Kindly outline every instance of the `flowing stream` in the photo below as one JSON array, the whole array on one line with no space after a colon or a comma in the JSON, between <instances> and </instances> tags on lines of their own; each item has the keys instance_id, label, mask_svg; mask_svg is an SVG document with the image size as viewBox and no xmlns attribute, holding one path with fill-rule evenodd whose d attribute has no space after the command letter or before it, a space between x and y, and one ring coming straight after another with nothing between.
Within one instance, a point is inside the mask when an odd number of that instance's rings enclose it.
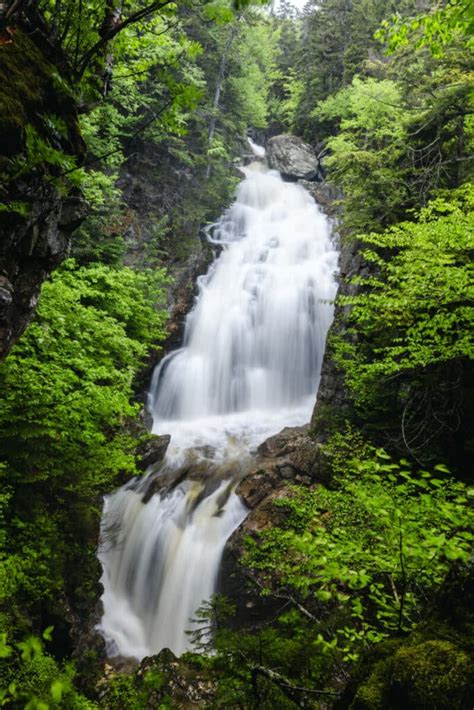
<instances>
[{"instance_id":1,"label":"flowing stream","mask_svg":"<svg viewBox=\"0 0 474 710\"><path fill-rule=\"evenodd\" d=\"M219 254L205 276L200 278L195 307L187 317L183 345L163 359L153 375L148 406L154 417L154 433L171 434L171 443L161 469L133 480L105 499L99 556L103 566L104 612L100 629L106 640L108 655L141 658L167 647L178 655L191 647L188 632L194 628L194 612L215 592L224 544L246 516L246 508L233 490L251 462L253 449L266 438L287 426L301 425L309 420L317 391L326 335L332 318L337 253L331 239L330 224L309 194L298 184L285 182L259 160L246 167L233 204L207 233ZM260 159L263 149L253 145L255 155Z\"/></svg>"}]
</instances>

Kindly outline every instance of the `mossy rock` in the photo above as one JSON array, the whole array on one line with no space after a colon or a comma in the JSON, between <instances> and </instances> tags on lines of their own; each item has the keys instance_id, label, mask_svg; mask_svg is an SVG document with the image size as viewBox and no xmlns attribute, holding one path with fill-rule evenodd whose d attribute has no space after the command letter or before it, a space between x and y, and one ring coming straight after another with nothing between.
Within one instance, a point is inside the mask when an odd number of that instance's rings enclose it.
<instances>
[{"instance_id":1,"label":"mossy rock","mask_svg":"<svg viewBox=\"0 0 474 710\"><path fill-rule=\"evenodd\" d=\"M394 658L391 685L391 695L407 707L420 708L449 708L454 709L470 707L469 700L474 698L474 681L472 658L455 644L445 640L429 640L411 647L400 649Z\"/></svg>"},{"instance_id":2,"label":"mossy rock","mask_svg":"<svg viewBox=\"0 0 474 710\"><path fill-rule=\"evenodd\" d=\"M368 676L359 686L353 699L348 707L352 710L449 710L467 710L471 708L474 695L474 681L473 660L470 654L451 641L440 639L432 639L414 643L403 644L391 655L374 663Z\"/></svg>"},{"instance_id":3,"label":"mossy rock","mask_svg":"<svg viewBox=\"0 0 474 710\"><path fill-rule=\"evenodd\" d=\"M43 131L42 116L51 113L61 117L67 127L64 149L74 154L83 157L85 150L77 120L75 102L66 82L60 75L58 68L47 59L31 39L19 29L16 29L10 42L0 45L0 85L2 89L0 93L0 155L14 157L25 148L25 130L28 123Z\"/></svg>"},{"instance_id":4,"label":"mossy rock","mask_svg":"<svg viewBox=\"0 0 474 710\"><path fill-rule=\"evenodd\" d=\"M150 710L170 708L174 709L199 710L211 707L216 691L216 681L203 658L195 659L191 654L178 658L168 649L163 649L158 655L145 658L137 669L127 671L125 658L125 666L117 672L106 665L106 674L102 684L100 707L110 710L121 710L125 708L132 710Z\"/></svg>"},{"instance_id":5,"label":"mossy rock","mask_svg":"<svg viewBox=\"0 0 474 710\"><path fill-rule=\"evenodd\" d=\"M46 61L39 50L25 34L16 30L10 43L0 45L0 82L2 89L0 96L0 152L5 155L12 156L21 150L24 140L24 129L30 118L31 110L42 108L54 68Z\"/></svg>"}]
</instances>

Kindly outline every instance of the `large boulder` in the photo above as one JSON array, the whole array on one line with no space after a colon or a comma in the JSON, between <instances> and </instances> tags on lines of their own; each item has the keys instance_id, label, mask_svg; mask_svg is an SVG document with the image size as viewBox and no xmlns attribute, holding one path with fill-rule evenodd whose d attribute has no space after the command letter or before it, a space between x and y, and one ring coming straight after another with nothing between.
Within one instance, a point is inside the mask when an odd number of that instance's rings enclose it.
<instances>
[{"instance_id":1,"label":"large boulder","mask_svg":"<svg viewBox=\"0 0 474 710\"><path fill-rule=\"evenodd\" d=\"M319 161L313 148L301 139L292 135L282 134L272 138L267 142L266 149L266 155L268 164L270 168L277 170L285 177L294 180L302 179L311 181L318 177L319 169Z\"/></svg>"}]
</instances>

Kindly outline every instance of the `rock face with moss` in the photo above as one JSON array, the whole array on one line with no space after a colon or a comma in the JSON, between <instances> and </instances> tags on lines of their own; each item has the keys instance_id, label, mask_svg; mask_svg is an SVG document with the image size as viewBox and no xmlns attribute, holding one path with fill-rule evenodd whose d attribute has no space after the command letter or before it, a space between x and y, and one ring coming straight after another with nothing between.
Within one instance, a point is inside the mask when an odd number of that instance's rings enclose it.
<instances>
[{"instance_id":1,"label":"rock face with moss","mask_svg":"<svg viewBox=\"0 0 474 710\"><path fill-rule=\"evenodd\" d=\"M474 696L474 613L474 576L472 569L464 574L454 569L441 589L427 621L405 638L393 639L379 644L361 660L350 681L344 694L335 706L335 710L382 710L389 708L396 710L430 710L435 707L441 710L470 710Z\"/></svg>"},{"instance_id":2,"label":"rock face with moss","mask_svg":"<svg viewBox=\"0 0 474 710\"><path fill-rule=\"evenodd\" d=\"M341 335L346 327L344 321L344 308L336 304L333 323L329 329L326 350L322 365L319 389L311 421L311 428L318 442L324 442L331 433L338 430L347 418L353 418L354 414L348 390L344 382L343 372L336 364L333 357L331 339L335 336ZM358 243L346 235L341 241L339 264L339 295L349 295L353 293L355 287L349 283L353 277L361 275L363 267L362 259L358 251Z\"/></svg>"},{"instance_id":3,"label":"rock face with moss","mask_svg":"<svg viewBox=\"0 0 474 710\"><path fill-rule=\"evenodd\" d=\"M0 43L0 83L2 88L0 99L0 355L6 354L27 325L33 315L41 284L49 274L67 255L71 233L84 218L87 206L80 193L63 175L84 159L85 149L78 125L75 103L58 69L25 32L16 28L8 42Z\"/></svg>"},{"instance_id":4,"label":"rock face with moss","mask_svg":"<svg viewBox=\"0 0 474 710\"><path fill-rule=\"evenodd\" d=\"M219 592L223 593L235 604L236 614L233 624L238 628L258 626L263 620L273 618L280 601L261 595L259 577L240 563L246 550L246 538L258 539L261 533L281 523L282 511L278 507L278 500L287 496L292 485L300 485L310 488L322 482L329 483L330 468L322 446L315 441L311 434L309 425L297 427L287 427L260 445L253 465L237 487L236 491L250 511L247 517L226 543L220 573Z\"/></svg>"}]
</instances>

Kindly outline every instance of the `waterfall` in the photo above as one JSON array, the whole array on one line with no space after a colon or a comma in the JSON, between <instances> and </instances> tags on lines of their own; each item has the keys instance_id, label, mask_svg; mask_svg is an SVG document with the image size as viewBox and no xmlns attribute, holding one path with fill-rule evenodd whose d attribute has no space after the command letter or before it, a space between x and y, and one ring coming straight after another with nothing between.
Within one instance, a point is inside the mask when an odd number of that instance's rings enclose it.
<instances>
[{"instance_id":1,"label":"waterfall","mask_svg":"<svg viewBox=\"0 0 474 710\"><path fill-rule=\"evenodd\" d=\"M163 359L154 374L148 403L154 418L154 432L171 434L171 444L161 470L129 483L105 499L99 556L103 566L104 614L99 628L106 639L109 656L144 657L167 647L179 655L190 647L189 635L196 610L215 590L221 557L227 539L244 519L247 511L233 489L251 461L252 449L285 426L301 425L309 419L318 385L326 335L332 319L337 253L331 240L330 224L306 190L298 184L284 182L278 173L257 162L243 169L244 177L238 188L235 202L209 230L209 239L219 253L207 274L199 279L196 303L186 320L183 346ZM251 146L258 157L263 149Z\"/></svg>"}]
</instances>

